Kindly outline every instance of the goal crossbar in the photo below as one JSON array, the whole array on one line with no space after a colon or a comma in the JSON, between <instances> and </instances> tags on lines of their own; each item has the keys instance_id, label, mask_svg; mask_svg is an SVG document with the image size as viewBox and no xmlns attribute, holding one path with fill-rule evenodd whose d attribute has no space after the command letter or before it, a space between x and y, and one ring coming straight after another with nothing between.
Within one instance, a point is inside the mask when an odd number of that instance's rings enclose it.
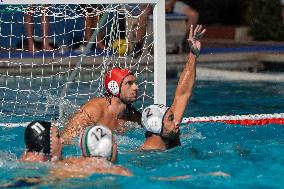
<instances>
[{"instance_id":1,"label":"goal crossbar","mask_svg":"<svg viewBox=\"0 0 284 189\"><path fill-rule=\"evenodd\" d=\"M7 4L22 4L20 5L29 4L145 4L150 3L154 4L165 3L165 1L163 0L116 0L118 1L112 0L95 0L97 1L91 0L85 0L81 2L78 2L78 0L42 0L38 2L33 0L29 0L18 2L20 1L12 0L2 0L4 1L0 3L4 5Z\"/></svg>"}]
</instances>

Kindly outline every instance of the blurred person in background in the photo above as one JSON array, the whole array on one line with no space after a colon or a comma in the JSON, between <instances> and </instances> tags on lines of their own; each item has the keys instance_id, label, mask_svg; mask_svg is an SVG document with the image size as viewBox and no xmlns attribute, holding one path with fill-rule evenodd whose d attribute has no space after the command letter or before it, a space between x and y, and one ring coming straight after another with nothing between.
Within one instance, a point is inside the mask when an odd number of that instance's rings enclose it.
<instances>
[{"instance_id":1,"label":"blurred person in background","mask_svg":"<svg viewBox=\"0 0 284 189\"><path fill-rule=\"evenodd\" d=\"M166 7L166 13L175 13L180 14L186 16L186 25L185 38L184 38L186 46L187 48L187 35L190 29L191 24L194 28L195 27L198 21L199 17L199 13L194 9L188 5L178 0L166 0L166 4L165 9ZM133 51L135 56L137 56L141 55L143 51L142 46L143 48L144 37L146 33L146 31L148 16L152 14L153 9L151 5L149 4L141 4L140 7L142 13L139 17L137 22L139 23L138 26L139 26L137 32L137 42L134 47ZM189 49L185 49L185 51L189 51Z\"/></svg>"},{"instance_id":2,"label":"blurred person in background","mask_svg":"<svg viewBox=\"0 0 284 189\"><path fill-rule=\"evenodd\" d=\"M27 34L27 50L33 52L39 51L38 47L35 46L34 39L34 12L36 12L34 7L31 7L25 14L24 18L25 20L25 26ZM45 7L40 7L41 11L41 23L42 37L43 39L41 45L42 50L46 51L50 51L54 49L53 48L49 43L48 40L49 22L48 17L46 13L47 12L47 8Z\"/></svg>"},{"instance_id":3,"label":"blurred person in background","mask_svg":"<svg viewBox=\"0 0 284 189\"><path fill-rule=\"evenodd\" d=\"M101 50L103 50L105 49L105 45L103 41L103 32L101 31L98 32L95 41L90 41L95 29L97 29L101 18L100 11L104 11L102 10L106 8L103 5L99 4L80 4L79 6L80 10L78 10L84 14L84 22L85 28L83 44L79 47L80 52L84 51L88 42L92 43L96 43L95 46L95 48L97 48Z\"/></svg>"}]
</instances>

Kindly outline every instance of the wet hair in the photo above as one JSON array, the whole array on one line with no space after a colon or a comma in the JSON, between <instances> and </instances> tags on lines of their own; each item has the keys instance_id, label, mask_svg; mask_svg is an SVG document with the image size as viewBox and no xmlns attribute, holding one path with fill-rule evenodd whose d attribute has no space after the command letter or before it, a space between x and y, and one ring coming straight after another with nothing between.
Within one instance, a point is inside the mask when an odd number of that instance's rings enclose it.
<instances>
[{"instance_id":1,"label":"wet hair","mask_svg":"<svg viewBox=\"0 0 284 189\"><path fill-rule=\"evenodd\" d=\"M110 93L107 92L105 93L100 97L105 98L106 98L109 103L108 107L109 106L111 105L111 98L114 96Z\"/></svg>"},{"instance_id":2,"label":"wet hair","mask_svg":"<svg viewBox=\"0 0 284 189\"><path fill-rule=\"evenodd\" d=\"M50 156L51 152L51 122L41 121L33 121L26 127L24 136L26 147L26 151L29 152L40 152Z\"/></svg>"}]
</instances>

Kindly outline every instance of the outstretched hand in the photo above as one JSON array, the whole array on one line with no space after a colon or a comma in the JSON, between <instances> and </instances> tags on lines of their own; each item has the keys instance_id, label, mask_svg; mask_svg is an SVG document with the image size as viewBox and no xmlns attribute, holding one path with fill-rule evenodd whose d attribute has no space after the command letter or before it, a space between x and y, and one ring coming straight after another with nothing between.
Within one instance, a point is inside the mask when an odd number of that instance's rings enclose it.
<instances>
[{"instance_id":1,"label":"outstretched hand","mask_svg":"<svg viewBox=\"0 0 284 189\"><path fill-rule=\"evenodd\" d=\"M193 32L193 25L191 25L188 39L187 39L189 43L190 49L190 50L194 55L198 56L200 52L201 46L201 42L200 42L205 33L206 29L203 29L202 25L197 25L195 29L194 30Z\"/></svg>"}]
</instances>

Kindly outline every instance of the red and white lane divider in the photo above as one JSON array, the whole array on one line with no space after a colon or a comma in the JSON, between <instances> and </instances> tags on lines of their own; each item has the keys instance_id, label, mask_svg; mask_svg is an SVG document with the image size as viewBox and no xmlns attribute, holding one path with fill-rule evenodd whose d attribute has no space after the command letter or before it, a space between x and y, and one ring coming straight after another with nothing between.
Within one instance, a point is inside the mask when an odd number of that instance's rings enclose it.
<instances>
[{"instance_id":1,"label":"red and white lane divider","mask_svg":"<svg viewBox=\"0 0 284 189\"><path fill-rule=\"evenodd\" d=\"M253 126L271 124L283 124L284 126L284 113L275 113L273 114L261 114L241 115L234 115L226 116L228 115L220 116L199 117L193 117L183 118L182 123L189 124L189 123L204 122L220 122L228 124L236 124L248 126ZM20 123L0 123L0 127L25 127L30 123L28 122L24 122Z\"/></svg>"},{"instance_id":2,"label":"red and white lane divider","mask_svg":"<svg viewBox=\"0 0 284 189\"><path fill-rule=\"evenodd\" d=\"M220 122L228 124L238 124L248 126L264 125L269 124L284 124L284 113L276 113L272 114L263 114L243 115L236 115L226 116L228 115L220 116L200 117L193 117L183 118L182 123L186 123L186 124L198 122Z\"/></svg>"}]
</instances>

